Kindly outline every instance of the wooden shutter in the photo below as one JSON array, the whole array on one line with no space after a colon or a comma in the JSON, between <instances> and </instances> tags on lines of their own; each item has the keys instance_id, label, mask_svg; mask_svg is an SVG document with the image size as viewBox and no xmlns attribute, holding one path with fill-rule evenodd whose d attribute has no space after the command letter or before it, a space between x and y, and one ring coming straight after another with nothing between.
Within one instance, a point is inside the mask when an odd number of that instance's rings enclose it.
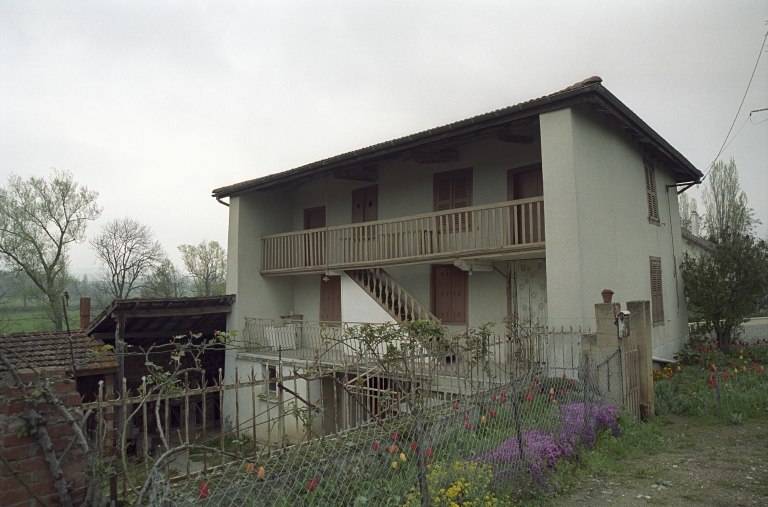
<instances>
[{"instance_id":1,"label":"wooden shutter","mask_svg":"<svg viewBox=\"0 0 768 507\"><path fill-rule=\"evenodd\" d=\"M434 180L434 211L441 211L453 209L453 180L452 173L440 173L435 175Z\"/></svg>"},{"instance_id":2,"label":"wooden shutter","mask_svg":"<svg viewBox=\"0 0 768 507\"><path fill-rule=\"evenodd\" d=\"M662 292L661 263L660 258L655 257L651 257L650 262L651 301L652 313L652 320L653 324L663 324L664 318Z\"/></svg>"},{"instance_id":3,"label":"wooden shutter","mask_svg":"<svg viewBox=\"0 0 768 507\"><path fill-rule=\"evenodd\" d=\"M320 309L320 321L325 322L341 322L341 276L330 276L328 281L324 281L325 275L321 275L321 285L320 296L321 300Z\"/></svg>"},{"instance_id":4,"label":"wooden shutter","mask_svg":"<svg viewBox=\"0 0 768 507\"><path fill-rule=\"evenodd\" d=\"M432 275L432 311L443 323L462 324L467 323L467 299L468 273L452 265L444 265L442 266L433 266Z\"/></svg>"},{"instance_id":5,"label":"wooden shutter","mask_svg":"<svg viewBox=\"0 0 768 507\"><path fill-rule=\"evenodd\" d=\"M645 181L648 210L648 216L649 222L658 225L660 221L659 219L658 204L656 191L655 176L654 168L651 162L644 160Z\"/></svg>"},{"instance_id":6,"label":"wooden shutter","mask_svg":"<svg viewBox=\"0 0 768 507\"><path fill-rule=\"evenodd\" d=\"M472 168L434 174L434 211L442 211L472 206ZM456 214L452 223L447 216L440 219L440 232L454 232L467 229L468 216Z\"/></svg>"}]
</instances>

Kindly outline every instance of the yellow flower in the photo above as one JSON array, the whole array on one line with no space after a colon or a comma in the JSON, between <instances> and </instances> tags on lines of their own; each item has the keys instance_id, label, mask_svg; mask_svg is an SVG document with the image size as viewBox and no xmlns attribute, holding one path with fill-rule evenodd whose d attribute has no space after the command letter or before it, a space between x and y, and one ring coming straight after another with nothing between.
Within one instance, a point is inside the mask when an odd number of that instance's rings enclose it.
<instances>
[{"instance_id":1,"label":"yellow flower","mask_svg":"<svg viewBox=\"0 0 768 507\"><path fill-rule=\"evenodd\" d=\"M406 457L405 453L401 453L400 456L400 460L404 462L405 462L407 458Z\"/></svg>"},{"instance_id":2,"label":"yellow flower","mask_svg":"<svg viewBox=\"0 0 768 507\"><path fill-rule=\"evenodd\" d=\"M392 468L395 469L396 469L398 464L397 463L395 460L393 463L392 461Z\"/></svg>"}]
</instances>

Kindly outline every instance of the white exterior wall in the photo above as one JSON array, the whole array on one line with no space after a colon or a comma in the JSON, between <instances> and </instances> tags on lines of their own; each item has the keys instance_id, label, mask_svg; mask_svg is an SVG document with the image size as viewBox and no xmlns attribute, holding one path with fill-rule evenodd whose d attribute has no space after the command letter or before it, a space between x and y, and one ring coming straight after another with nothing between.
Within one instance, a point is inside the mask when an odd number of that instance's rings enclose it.
<instances>
[{"instance_id":1,"label":"white exterior wall","mask_svg":"<svg viewBox=\"0 0 768 507\"><path fill-rule=\"evenodd\" d=\"M380 324L387 322L396 322L373 298L352 279L344 273L341 277L341 311L342 321L349 322Z\"/></svg>"},{"instance_id":2,"label":"white exterior wall","mask_svg":"<svg viewBox=\"0 0 768 507\"><path fill-rule=\"evenodd\" d=\"M600 290L607 288L615 292L614 301L650 300L650 256L661 257L665 323L653 327L654 355L667 357L680 348L687 337L687 314L682 283L676 276L682 253L679 213L674 187L668 190L665 186L675 184L672 176L660 163L645 155L654 162L660 225L649 224L644 178L643 155L640 149L602 116L582 105L541 115L542 157L546 212L545 218L549 325L594 328L594 304L600 302Z\"/></svg>"}]
</instances>

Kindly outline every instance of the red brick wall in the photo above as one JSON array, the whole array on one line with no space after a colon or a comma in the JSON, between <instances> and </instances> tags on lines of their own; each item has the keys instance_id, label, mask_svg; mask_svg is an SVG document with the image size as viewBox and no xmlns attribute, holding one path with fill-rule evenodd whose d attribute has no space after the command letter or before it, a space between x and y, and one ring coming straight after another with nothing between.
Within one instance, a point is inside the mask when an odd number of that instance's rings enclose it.
<instances>
[{"instance_id":1,"label":"red brick wall","mask_svg":"<svg viewBox=\"0 0 768 507\"><path fill-rule=\"evenodd\" d=\"M0 399L0 450L10 463L12 469L50 506L59 505L59 499L49 467L44 458L44 453L35 435L18 437L18 432L26 424L19 416L23 411L23 403L12 399L20 395L18 388L11 387L7 378L0 385L0 391L5 396ZM79 447L73 446L66 461L62 466L74 505L81 505L85 495L85 455ZM0 461L0 503L7 507L26 507L34 504L33 496L9 470ZM46 419L46 427L58 457L71 441L73 431L51 404L41 403L34 408ZM51 371L43 373L44 377L49 378L59 398L69 409L75 420L79 422L82 417L81 401L74 380L66 379L63 371ZM21 379L28 385L34 385L38 375L32 372L24 372Z\"/></svg>"}]
</instances>

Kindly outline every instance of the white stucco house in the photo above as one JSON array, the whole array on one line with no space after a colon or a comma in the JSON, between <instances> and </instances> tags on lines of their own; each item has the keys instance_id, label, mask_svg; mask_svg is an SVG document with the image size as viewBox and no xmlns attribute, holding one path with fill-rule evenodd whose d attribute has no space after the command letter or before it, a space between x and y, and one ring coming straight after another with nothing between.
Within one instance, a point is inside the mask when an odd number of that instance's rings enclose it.
<instances>
[{"instance_id":1,"label":"white stucco house","mask_svg":"<svg viewBox=\"0 0 768 507\"><path fill-rule=\"evenodd\" d=\"M450 326L473 327L517 314L518 319L552 327L594 328L595 310L602 288L614 290L614 301L652 300L654 356L669 357L683 345L688 333L686 304L678 268L683 253L677 193L701 181L702 173L594 77L550 95L292 169L215 189L212 197L229 204L229 223L227 293L238 295L227 328L243 330L247 318L335 322L380 322L410 318L429 318Z\"/></svg>"}]
</instances>

